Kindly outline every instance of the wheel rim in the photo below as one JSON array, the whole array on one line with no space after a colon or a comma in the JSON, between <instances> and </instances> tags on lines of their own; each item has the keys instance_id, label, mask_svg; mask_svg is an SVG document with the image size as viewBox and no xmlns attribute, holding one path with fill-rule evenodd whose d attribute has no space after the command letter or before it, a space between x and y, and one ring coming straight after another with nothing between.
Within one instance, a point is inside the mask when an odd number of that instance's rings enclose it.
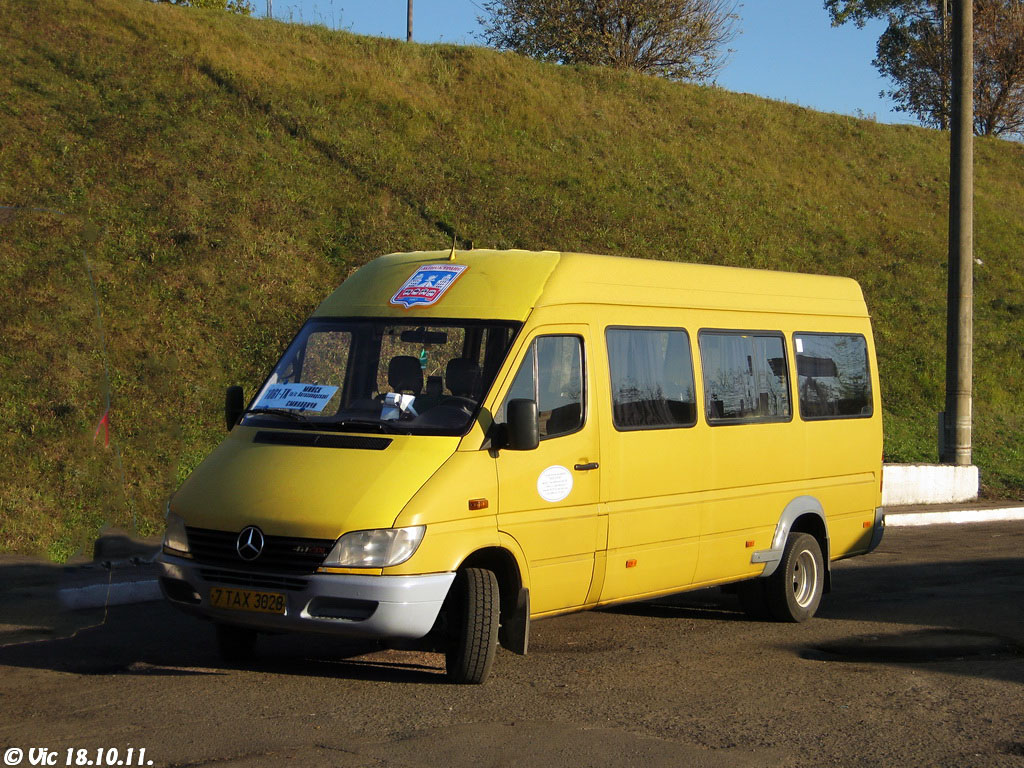
<instances>
[{"instance_id":1,"label":"wheel rim","mask_svg":"<svg viewBox=\"0 0 1024 768\"><path fill-rule=\"evenodd\" d=\"M814 556L809 550L803 550L797 555L794 565L792 583L795 602L802 608L808 607L812 602L817 591L817 585L818 577L816 563Z\"/></svg>"}]
</instances>

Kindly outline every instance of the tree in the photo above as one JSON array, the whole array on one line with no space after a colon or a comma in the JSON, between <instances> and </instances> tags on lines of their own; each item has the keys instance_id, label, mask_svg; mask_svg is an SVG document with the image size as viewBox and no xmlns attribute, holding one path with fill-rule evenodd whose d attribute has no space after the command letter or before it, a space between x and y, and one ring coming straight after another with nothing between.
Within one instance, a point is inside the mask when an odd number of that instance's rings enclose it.
<instances>
[{"instance_id":1,"label":"tree","mask_svg":"<svg viewBox=\"0 0 1024 768\"><path fill-rule=\"evenodd\" d=\"M636 70L676 80L706 81L712 79L725 62L727 53L722 50L736 35L736 0L485 0L482 7L487 16L477 19L483 27L483 38L488 45L544 60L566 64L589 64Z\"/></svg>"},{"instance_id":2,"label":"tree","mask_svg":"<svg viewBox=\"0 0 1024 768\"><path fill-rule=\"evenodd\" d=\"M883 93L896 101L895 110L912 114L924 124L944 130L949 127L951 80L951 26L952 0L824 0L835 27L851 21L861 28L871 18L886 20L889 25L879 38L874 66L895 84L895 89ZM974 0L974 129L978 135L1024 134L1024 0Z\"/></svg>"},{"instance_id":3,"label":"tree","mask_svg":"<svg viewBox=\"0 0 1024 768\"><path fill-rule=\"evenodd\" d=\"M218 9L246 16L252 15L254 9L251 0L152 0L155 2L167 3L175 5L184 6Z\"/></svg>"},{"instance_id":4,"label":"tree","mask_svg":"<svg viewBox=\"0 0 1024 768\"><path fill-rule=\"evenodd\" d=\"M982 135L1014 134L1024 137L1024 1L976 3L974 30L975 50L975 131Z\"/></svg>"}]
</instances>

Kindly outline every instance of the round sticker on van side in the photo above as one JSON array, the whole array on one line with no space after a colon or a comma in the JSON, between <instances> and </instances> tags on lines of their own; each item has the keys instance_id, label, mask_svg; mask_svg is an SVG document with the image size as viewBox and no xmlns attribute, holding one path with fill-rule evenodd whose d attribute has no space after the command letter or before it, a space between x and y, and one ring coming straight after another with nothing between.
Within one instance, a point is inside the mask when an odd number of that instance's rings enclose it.
<instances>
[{"instance_id":1,"label":"round sticker on van side","mask_svg":"<svg viewBox=\"0 0 1024 768\"><path fill-rule=\"evenodd\" d=\"M549 502L558 502L565 499L571 492L573 485L573 476L566 467L559 465L553 465L543 470L540 474L537 481L537 490L542 499Z\"/></svg>"}]
</instances>

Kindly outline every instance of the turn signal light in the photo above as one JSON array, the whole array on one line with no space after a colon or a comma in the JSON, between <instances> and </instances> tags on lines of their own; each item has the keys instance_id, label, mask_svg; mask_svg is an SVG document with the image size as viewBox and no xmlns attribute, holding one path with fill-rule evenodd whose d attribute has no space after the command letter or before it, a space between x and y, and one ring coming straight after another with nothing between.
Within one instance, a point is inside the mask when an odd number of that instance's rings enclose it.
<instances>
[{"instance_id":1,"label":"turn signal light","mask_svg":"<svg viewBox=\"0 0 1024 768\"><path fill-rule=\"evenodd\" d=\"M489 501L485 498L480 498L476 499L472 499L468 501L468 507L470 511L476 511L488 508L489 506Z\"/></svg>"},{"instance_id":2,"label":"turn signal light","mask_svg":"<svg viewBox=\"0 0 1024 768\"><path fill-rule=\"evenodd\" d=\"M637 560L635 559L628 559L626 562L626 568L632 568L637 566Z\"/></svg>"}]
</instances>

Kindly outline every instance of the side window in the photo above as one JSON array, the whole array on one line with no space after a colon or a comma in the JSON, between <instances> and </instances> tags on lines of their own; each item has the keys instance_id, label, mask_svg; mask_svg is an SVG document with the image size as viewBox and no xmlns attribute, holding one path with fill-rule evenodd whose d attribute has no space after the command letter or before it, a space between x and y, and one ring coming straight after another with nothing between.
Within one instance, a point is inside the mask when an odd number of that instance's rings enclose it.
<instances>
[{"instance_id":1,"label":"side window","mask_svg":"<svg viewBox=\"0 0 1024 768\"><path fill-rule=\"evenodd\" d=\"M703 368L706 416L710 424L787 421L791 418L791 412L788 377L783 338L782 334L704 331L699 334L701 360Z\"/></svg>"},{"instance_id":2,"label":"side window","mask_svg":"<svg viewBox=\"0 0 1024 768\"><path fill-rule=\"evenodd\" d=\"M696 403L693 371L689 338L685 330L665 329L609 328L606 332L612 391L613 421L616 428L622 430L691 426L696 423Z\"/></svg>"},{"instance_id":3,"label":"side window","mask_svg":"<svg viewBox=\"0 0 1024 768\"><path fill-rule=\"evenodd\" d=\"M538 405L541 439L567 434L579 430L584 422L583 363L582 340L579 336L543 336L534 340L515 377L500 411L500 421L504 421L507 401L513 399L535 399Z\"/></svg>"},{"instance_id":4,"label":"side window","mask_svg":"<svg viewBox=\"0 0 1024 768\"><path fill-rule=\"evenodd\" d=\"M870 417L873 409L866 340L862 335L799 333L794 335L798 378L798 388L801 417L806 420Z\"/></svg>"}]
</instances>

